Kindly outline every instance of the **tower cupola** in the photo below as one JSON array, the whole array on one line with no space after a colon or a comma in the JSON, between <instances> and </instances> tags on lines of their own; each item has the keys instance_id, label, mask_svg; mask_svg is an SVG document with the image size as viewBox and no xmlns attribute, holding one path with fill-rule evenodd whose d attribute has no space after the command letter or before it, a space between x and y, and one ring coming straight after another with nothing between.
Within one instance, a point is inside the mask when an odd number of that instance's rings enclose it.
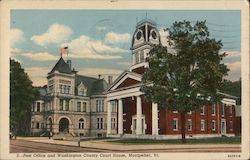
<instances>
[{"instance_id":1,"label":"tower cupola","mask_svg":"<svg viewBox=\"0 0 250 160\"><path fill-rule=\"evenodd\" d=\"M135 71L138 70L139 67L141 71L139 72L143 72L144 69L147 65L146 59L149 55L149 52L153 45L161 44L160 43L160 35L157 29L156 23L153 21L147 18L137 22L136 27L136 29L133 35L132 40L131 48L132 52L132 65L130 69L131 71Z\"/></svg>"}]
</instances>

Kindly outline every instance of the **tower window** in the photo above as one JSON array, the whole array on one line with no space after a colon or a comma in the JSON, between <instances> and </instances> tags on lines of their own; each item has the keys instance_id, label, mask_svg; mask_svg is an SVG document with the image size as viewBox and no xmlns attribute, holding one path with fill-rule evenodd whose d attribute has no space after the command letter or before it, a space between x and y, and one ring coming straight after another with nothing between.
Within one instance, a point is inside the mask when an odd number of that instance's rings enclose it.
<instances>
[{"instance_id":1,"label":"tower window","mask_svg":"<svg viewBox=\"0 0 250 160\"><path fill-rule=\"evenodd\" d=\"M156 32L154 31L152 31L152 35L153 39L156 39Z\"/></svg>"},{"instance_id":2,"label":"tower window","mask_svg":"<svg viewBox=\"0 0 250 160\"><path fill-rule=\"evenodd\" d=\"M136 39L139 40L140 39L142 35L141 31L139 31L136 36Z\"/></svg>"}]
</instances>

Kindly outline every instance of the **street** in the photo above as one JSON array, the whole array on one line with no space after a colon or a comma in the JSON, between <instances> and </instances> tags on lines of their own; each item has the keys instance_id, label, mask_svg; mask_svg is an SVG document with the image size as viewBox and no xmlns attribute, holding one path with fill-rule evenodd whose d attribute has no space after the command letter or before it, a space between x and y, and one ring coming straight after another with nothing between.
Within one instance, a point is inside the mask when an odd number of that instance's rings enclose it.
<instances>
[{"instance_id":1,"label":"street","mask_svg":"<svg viewBox=\"0 0 250 160\"><path fill-rule=\"evenodd\" d=\"M18 140L10 140L10 153L62 153L68 152L66 153L77 152L87 152L110 153L118 152L137 153L154 153L177 152L240 152L241 150L240 145L229 145L225 144L215 145L212 144L206 145L207 144L193 145L188 144L184 145L180 144L174 145L135 145L113 144L112 142L108 142L100 140L96 141L85 141L81 142L81 147L77 147L77 142L71 141L58 141L42 139L38 140L16 139Z\"/></svg>"}]
</instances>

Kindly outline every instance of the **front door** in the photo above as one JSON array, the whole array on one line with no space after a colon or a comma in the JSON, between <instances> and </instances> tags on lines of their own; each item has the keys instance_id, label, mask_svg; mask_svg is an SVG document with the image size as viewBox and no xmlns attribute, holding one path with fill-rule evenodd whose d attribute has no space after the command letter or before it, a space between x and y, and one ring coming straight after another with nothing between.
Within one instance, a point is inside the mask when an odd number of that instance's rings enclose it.
<instances>
[{"instance_id":1,"label":"front door","mask_svg":"<svg viewBox=\"0 0 250 160\"><path fill-rule=\"evenodd\" d=\"M132 118L132 124L131 128L132 130L132 134L136 134L137 125L136 127L137 118L135 114ZM146 130L145 121L145 117L146 116L142 115L141 124L142 122L142 129L141 127L142 131L142 132L140 133L145 134L145 128Z\"/></svg>"},{"instance_id":2,"label":"front door","mask_svg":"<svg viewBox=\"0 0 250 160\"><path fill-rule=\"evenodd\" d=\"M62 118L59 122L59 132L61 132L68 133L69 131L69 120L66 118Z\"/></svg>"},{"instance_id":3,"label":"front door","mask_svg":"<svg viewBox=\"0 0 250 160\"><path fill-rule=\"evenodd\" d=\"M223 120L221 122L221 134L224 135L226 134L226 122L227 121Z\"/></svg>"}]
</instances>

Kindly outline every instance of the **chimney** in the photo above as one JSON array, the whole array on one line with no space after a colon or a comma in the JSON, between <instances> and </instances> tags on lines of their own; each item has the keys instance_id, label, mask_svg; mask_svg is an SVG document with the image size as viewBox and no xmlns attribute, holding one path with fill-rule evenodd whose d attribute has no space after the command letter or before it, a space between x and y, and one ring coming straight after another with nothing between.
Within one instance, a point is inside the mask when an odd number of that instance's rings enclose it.
<instances>
[{"instance_id":1,"label":"chimney","mask_svg":"<svg viewBox=\"0 0 250 160\"><path fill-rule=\"evenodd\" d=\"M108 78L108 84L111 84L113 81L113 76L109 75Z\"/></svg>"},{"instance_id":2,"label":"chimney","mask_svg":"<svg viewBox=\"0 0 250 160\"><path fill-rule=\"evenodd\" d=\"M72 64L71 60L67 60L67 62L66 62L70 68L71 70L71 62Z\"/></svg>"}]
</instances>

